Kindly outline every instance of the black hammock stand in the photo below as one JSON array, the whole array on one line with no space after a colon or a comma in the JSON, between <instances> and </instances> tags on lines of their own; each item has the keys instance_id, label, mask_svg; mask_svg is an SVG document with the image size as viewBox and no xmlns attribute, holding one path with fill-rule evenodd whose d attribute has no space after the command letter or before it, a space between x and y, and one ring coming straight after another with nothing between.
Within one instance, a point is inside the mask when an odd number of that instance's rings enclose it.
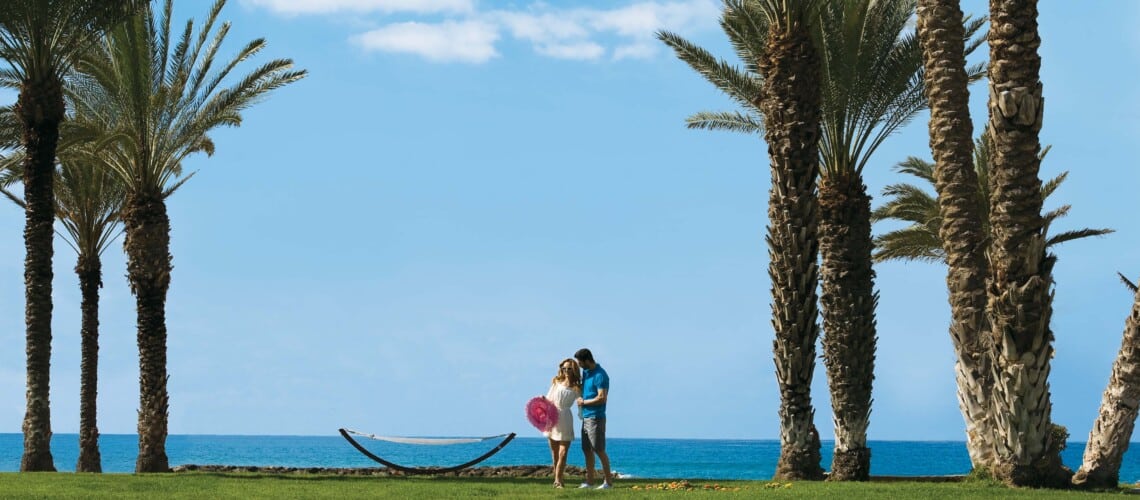
<instances>
[{"instance_id":1,"label":"black hammock stand","mask_svg":"<svg viewBox=\"0 0 1140 500\"><path fill-rule=\"evenodd\" d=\"M380 439L374 436L346 429L340 427L339 432L350 444L367 457L391 469L407 474L441 474L459 471L477 464L487 459L502 449L517 435L513 432L506 435L504 439L495 447L482 455L470 461L458 465L446 467L412 467L400 465L377 456L354 439L350 434L355 434ZM485 440L491 438L481 438ZM413 440L404 440L408 442Z\"/></svg>"}]
</instances>

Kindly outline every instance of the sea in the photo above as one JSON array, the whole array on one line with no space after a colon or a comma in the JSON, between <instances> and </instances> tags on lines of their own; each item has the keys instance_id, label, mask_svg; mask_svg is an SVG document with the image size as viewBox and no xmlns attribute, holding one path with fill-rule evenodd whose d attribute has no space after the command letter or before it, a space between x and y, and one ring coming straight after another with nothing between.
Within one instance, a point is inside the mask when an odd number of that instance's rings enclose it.
<instances>
[{"instance_id":1,"label":"sea","mask_svg":"<svg viewBox=\"0 0 1140 500\"><path fill-rule=\"evenodd\" d=\"M729 480L733 479L766 480L773 476L779 453L779 443L775 440L697 439L649 439L609 438L607 444L613 470L621 477L677 479ZM172 466L187 464L340 468L380 467L360 453L338 434L322 436L169 435L166 443L167 455ZM964 441L871 441L873 475L894 476L960 475L969 472L970 464ZM502 439L447 446L400 444L357 437L358 441L375 454L394 463L409 466L444 466L460 464L476 457L495 447ZM546 439L539 437L518 437L479 466L545 465L550 463L550 452ZM99 437L103 471L110 473L133 473L137 452L137 437L133 435L108 434ZM58 471L74 470L78 453L78 436L74 434L54 434L51 451ZM22 453L23 435L15 433L0 433L0 472L18 472ZM1140 483L1140 444L1133 442L1123 460L1120 477L1122 483ZM1079 467L1085 443L1072 442L1063 453L1064 463L1075 470ZM570 450L569 465L584 466L584 458L576 440ZM833 443L824 441L822 466L826 469L830 463Z\"/></svg>"}]
</instances>

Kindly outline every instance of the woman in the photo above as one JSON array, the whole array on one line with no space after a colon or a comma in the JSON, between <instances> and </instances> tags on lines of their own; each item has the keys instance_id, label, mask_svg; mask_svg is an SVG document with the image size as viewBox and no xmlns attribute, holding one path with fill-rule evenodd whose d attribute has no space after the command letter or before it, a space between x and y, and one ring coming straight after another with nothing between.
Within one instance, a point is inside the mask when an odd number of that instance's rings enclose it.
<instances>
[{"instance_id":1,"label":"woman","mask_svg":"<svg viewBox=\"0 0 1140 500\"><path fill-rule=\"evenodd\" d=\"M574 424L571 410L577 399L581 394L581 376L578 362L571 357L562 361L559 366L558 372L552 380L552 384L545 398L555 405L559 411L557 424L551 429L544 433L548 438L552 456L554 475L554 487L563 488L563 474L566 465L569 446L574 437Z\"/></svg>"}]
</instances>

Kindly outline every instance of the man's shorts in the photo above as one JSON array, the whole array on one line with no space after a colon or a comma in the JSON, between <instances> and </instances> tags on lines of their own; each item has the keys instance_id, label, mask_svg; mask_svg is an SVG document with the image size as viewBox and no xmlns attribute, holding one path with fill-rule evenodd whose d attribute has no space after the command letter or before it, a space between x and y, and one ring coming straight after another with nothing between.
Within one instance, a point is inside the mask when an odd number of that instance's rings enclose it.
<instances>
[{"instance_id":1,"label":"man's shorts","mask_svg":"<svg viewBox=\"0 0 1140 500\"><path fill-rule=\"evenodd\" d=\"M582 438L582 449L585 455L590 455L595 452L605 452L605 438L606 420L603 418L586 418L582 420L581 432Z\"/></svg>"}]
</instances>

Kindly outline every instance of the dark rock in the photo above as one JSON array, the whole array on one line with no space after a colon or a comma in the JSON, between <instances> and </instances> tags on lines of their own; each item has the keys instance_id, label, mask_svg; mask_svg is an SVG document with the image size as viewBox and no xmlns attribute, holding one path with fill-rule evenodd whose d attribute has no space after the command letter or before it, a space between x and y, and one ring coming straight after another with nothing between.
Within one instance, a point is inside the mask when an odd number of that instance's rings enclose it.
<instances>
[{"instance_id":1,"label":"dark rock","mask_svg":"<svg viewBox=\"0 0 1140 500\"><path fill-rule=\"evenodd\" d=\"M333 475L344 476L404 476L407 474L381 467L357 468L286 467L274 466L246 466L185 464L174 467L172 472L243 473ZM442 474L428 474L439 476L468 477L553 478L552 466L544 465L517 465L519 466L474 467L454 472ZM565 472L566 476L584 476L584 469L574 466L567 466Z\"/></svg>"}]
</instances>

